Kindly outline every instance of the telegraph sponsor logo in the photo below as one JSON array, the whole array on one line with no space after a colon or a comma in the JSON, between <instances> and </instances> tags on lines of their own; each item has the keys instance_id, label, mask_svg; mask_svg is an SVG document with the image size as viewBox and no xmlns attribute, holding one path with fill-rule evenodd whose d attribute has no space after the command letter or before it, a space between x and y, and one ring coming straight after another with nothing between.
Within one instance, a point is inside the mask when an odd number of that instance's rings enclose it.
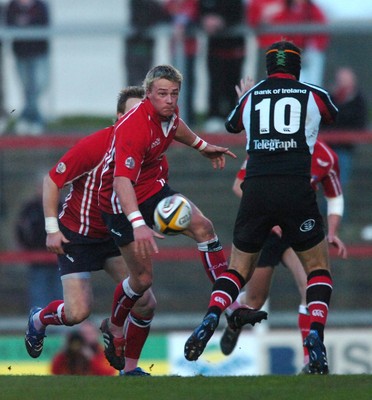
<instances>
[{"instance_id":1,"label":"telegraph sponsor logo","mask_svg":"<svg viewBox=\"0 0 372 400\"><path fill-rule=\"evenodd\" d=\"M288 151L290 149L297 148L297 142L293 139L287 141L283 141L278 139L263 139L259 140L255 140L253 141L254 149L257 150L267 150L271 151L282 150Z\"/></svg>"}]
</instances>

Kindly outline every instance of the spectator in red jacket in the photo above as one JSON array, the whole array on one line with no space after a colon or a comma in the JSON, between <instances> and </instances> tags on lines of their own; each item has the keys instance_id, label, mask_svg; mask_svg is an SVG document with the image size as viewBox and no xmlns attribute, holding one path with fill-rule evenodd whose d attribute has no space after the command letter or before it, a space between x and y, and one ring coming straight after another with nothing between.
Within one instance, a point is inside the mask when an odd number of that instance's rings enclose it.
<instances>
[{"instance_id":1,"label":"spectator in red jacket","mask_svg":"<svg viewBox=\"0 0 372 400\"><path fill-rule=\"evenodd\" d=\"M263 27L271 25L273 23L273 19L280 13L283 11L285 4L285 0L252 0L248 2L246 10L246 20L249 26L254 29ZM271 33L269 34L259 34L257 37L259 47L263 50L265 50L273 43L281 39L280 35Z\"/></svg>"},{"instance_id":2,"label":"spectator in red jacket","mask_svg":"<svg viewBox=\"0 0 372 400\"><path fill-rule=\"evenodd\" d=\"M325 59L325 51L329 44L329 38L327 34L323 33L303 33L299 32L290 34L281 34L281 36L285 36L286 40L294 42L294 44L302 49L302 62L300 80L305 82L309 82L321 86L323 82L323 78ZM272 23L280 25L293 24L327 24L327 18L321 9L311 0L285 0L285 5L282 11L272 18Z\"/></svg>"},{"instance_id":3,"label":"spectator in red jacket","mask_svg":"<svg viewBox=\"0 0 372 400\"><path fill-rule=\"evenodd\" d=\"M94 375L111 376L116 374L116 370L110 366L104 355L103 349L99 341L99 334L97 329L92 323L85 321L80 326L80 328L69 333L66 338L66 343L63 349L56 354L52 360L51 369L52 374L57 375Z\"/></svg>"}]
</instances>

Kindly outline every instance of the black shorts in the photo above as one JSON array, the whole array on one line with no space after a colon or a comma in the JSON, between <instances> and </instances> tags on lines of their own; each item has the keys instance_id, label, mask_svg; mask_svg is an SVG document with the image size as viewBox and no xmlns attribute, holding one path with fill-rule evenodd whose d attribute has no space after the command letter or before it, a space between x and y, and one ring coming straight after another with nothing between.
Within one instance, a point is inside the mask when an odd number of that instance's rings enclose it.
<instances>
[{"instance_id":1,"label":"black shorts","mask_svg":"<svg viewBox=\"0 0 372 400\"><path fill-rule=\"evenodd\" d=\"M134 241L133 230L132 226L124 214L110 214L102 211L102 216L115 242L117 246L121 247ZM154 212L157 205L163 198L170 196L178 192L175 191L166 184L160 191L139 205L139 209L146 223L149 227L153 228L154 224Z\"/></svg>"},{"instance_id":2,"label":"black shorts","mask_svg":"<svg viewBox=\"0 0 372 400\"><path fill-rule=\"evenodd\" d=\"M254 253L261 249L273 226L279 225L292 248L296 251L304 251L311 248L323 240L325 236L324 223L317 204L315 192L310 184L310 179L300 176L261 176L246 179L242 184L243 194L234 227L233 242L236 247L243 252Z\"/></svg>"},{"instance_id":3,"label":"black shorts","mask_svg":"<svg viewBox=\"0 0 372 400\"><path fill-rule=\"evenodd\" d=\"M284 253L290 246L286 239L277 235L276 233L271 232L269 236L264 243L262 250L257 263L257 268L264 267L271 267L273 268L281 262Z\"/></svg>"},{"instance_id":4,"label":"black shorts","mask_svg":"<svg viewBox=\"0 0 372 400\"><path fill-rule=\"evenodd\" d=\"M116 257L121 255L119 249L115 244L113 239L109 236L105 238L89 238L70 230L61 224L60 226L61 231L69 242L62 245L65 253L65 255L58 255L58 266L61 276L73 273L78 273L96 271L103 269L105 264L106 260L112 257Z\"/></svg>"}]
</instances>

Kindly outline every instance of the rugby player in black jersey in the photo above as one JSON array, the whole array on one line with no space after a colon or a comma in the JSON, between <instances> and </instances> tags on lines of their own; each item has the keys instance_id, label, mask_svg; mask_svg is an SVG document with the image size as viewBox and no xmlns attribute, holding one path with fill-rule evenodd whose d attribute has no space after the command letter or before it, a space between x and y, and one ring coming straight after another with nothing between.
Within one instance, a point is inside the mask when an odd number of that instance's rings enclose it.
<instances>
[{"instance_id":1,"label":"rugby player in black jersey","mask_svg":"<svg viewBox=\"0 0 372 400\"><path fill-rule=\"evenodd\" d=\"M185 344L184 354L188 361L198 360L218 325L221 313L236 299L241 289L251 278L261 249L273 226L279 225L301 262L307 275L306 301L310 314L310 332L304 342L310 353L309 374L328 374L328 364L324 342L324 332L332 290L332 283L328 247L323 220L318 208L315 192L310 182L311 158L321 122L329 124L335 120L338 111L325 90L317 86L299 81L301 66L301 50L291 42L282 41L271 44L266 53L267 78L259 82L244 94L228 117L225 126L230 133L238 133L245 130L247 138L246 150L249 156L245 181L242 186L243 194L234 227L232 251L228 270L219 276L213 287L207 312L202 322L194 331Z\"/></svg>"}]
</instances>

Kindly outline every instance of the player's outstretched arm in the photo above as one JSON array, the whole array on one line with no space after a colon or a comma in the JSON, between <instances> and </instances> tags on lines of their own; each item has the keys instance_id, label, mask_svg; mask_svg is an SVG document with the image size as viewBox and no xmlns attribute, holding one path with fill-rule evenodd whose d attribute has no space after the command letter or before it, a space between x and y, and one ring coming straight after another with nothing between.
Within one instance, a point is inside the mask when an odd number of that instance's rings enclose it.
<instances>
[{"instance_id":1,"label":"player's outstretched arm","mask_svg":"<svg viewBox=\"0 0 372 400\"><path fill-rule=\"evenodd\" d=\"M175 140L188 146L192 147L200 152L204 156L212 160L212 164L214 168L218 168L222 169L225 165L225 154L233 158L237 158L236 155L227 148L211 144L207 142L194 133L185 123L182 119L180 122L175 136Z\"/></svg>"},{"instance_id":2,"label":"player's outstretched arm","mask_svg":"<svg viewBox=\"0 0 372 400\"><path fill-rule=\"evenodd\" d=\"M208 158L212 161L213 168L216 169L223 169L224 167L226 162L225 155L227 155L233 158L237 158L237 156L227 148L214 145L206 142L207 144L205 148L204 149L200 151L202 155Z\"/></svg>"}]
</instances>

